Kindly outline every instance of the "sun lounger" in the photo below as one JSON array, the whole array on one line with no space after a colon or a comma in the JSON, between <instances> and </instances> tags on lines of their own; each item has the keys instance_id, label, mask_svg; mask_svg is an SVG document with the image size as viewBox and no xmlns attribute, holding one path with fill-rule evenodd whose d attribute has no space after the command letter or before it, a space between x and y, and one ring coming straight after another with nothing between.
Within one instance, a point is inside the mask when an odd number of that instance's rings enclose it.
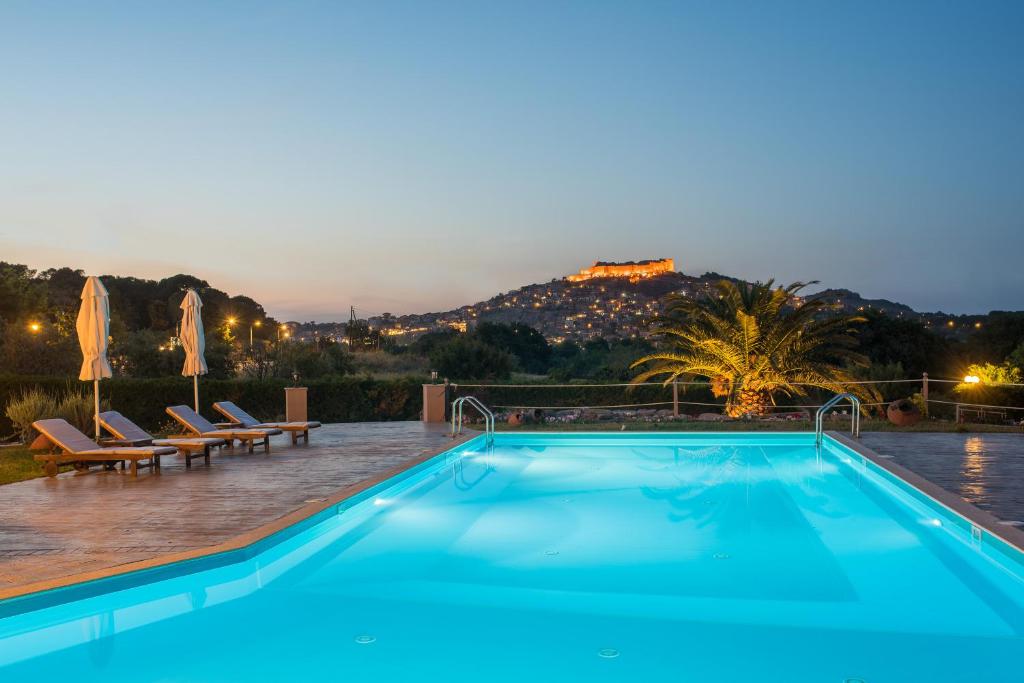
<instances>
[{"instance_id":1,"label":"sun lounger","mask_svg":"<svg viewBox=\"0 0 1024 683\"><path fill-rule=\"evenodd\" d=\"M309 430L320 427L322 423L314 421L305 421L262 423L232 402L228 401L213 403L214 409L220 413L232 423L247 427L260 428L276 428L290 433L293 444L297 442L300 435L308 444L309 438Z\"/></svg>"},{"instance_id":2,"label":"sun lounger","mask_svg":"<svg viewBox=\"0 0 1024 683\"><path fill-rule=\"evenodd\" d=\"M253 452L254 446L260 443L264 446L264 451L270 453L270 436L283 433L280 429L272 428L255 428L243 427L219 429L186 405L168 406L165 411L191 432L201 437L208 438L224 438L231 446L236 439L246 444L249 452Z\"/></svg>"},{"instance_id":3,"label":"sun lounger","mask_svg":"<svg viewBox=\"0 0 1024 683\"><path fill-rule=\"evenodd\" d=\"M180 454L185 457L186 468L190 468L192 459L202 457L206 465L210 464L211 448L225 445L227 441L223 438L203 437L198 436L194 437L159 439L153 437L117 411L108 411L100 414L100 422L103 428L116 437L117 445L134 446L168 446L176 448Z\"/></svg>"},{"instance_id":4,"label":"sun lounger","mask_svg":"<svg viewBox=\"0 0 1024 683\"><path fill-rule=\"evenodd\" d=\"M87 469L90 463L104 463L112 466L120 463L123 470L125 461L130 462L130 474L137 477L139 467L148 467L155 470L160 468L160 455L174 455L177 451L174 447L156 446L132 447L102 447L63 419L45 419L34 422L33 427L54 447L62 452L34 455L36 460L43 463L46 474L51 477L56 475L60 464L73 464L78 469Z\"/></svg>"}]
</instances>

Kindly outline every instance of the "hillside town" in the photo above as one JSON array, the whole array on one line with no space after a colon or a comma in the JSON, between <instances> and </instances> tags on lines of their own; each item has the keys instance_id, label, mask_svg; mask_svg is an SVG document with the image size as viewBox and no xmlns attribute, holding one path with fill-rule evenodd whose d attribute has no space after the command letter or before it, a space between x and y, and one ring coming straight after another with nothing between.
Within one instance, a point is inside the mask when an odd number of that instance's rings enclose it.
<instances>
[{"instance_id":1,"label":"hillside town","mask_svg":"<svg viewBox=\"0 0 1024 683\"><path fill-rule=\"evenodd\" d=\"M568 341L581 342L600 337L610 341L644 337L651 321L659 315L664 297L673 293L688 297L697 297L708 292L721 280L739 280L713 271L694 277L675 270L674 258L661 258L638 261L615 262L597 261L573 274L498 294L487 300L448 311L400 315L384 314L359 318L354 309L349 323L288 323L298 338L325 337L345 342L347 327L356 321L378 334L383 343L410 343L423 334L449 329L466 332L481 322L520 323L536 329L552 344ZM944 313L918 313L908 306L883 299L867 299L847 289L829 289L824 292L838 310L850 313L876 311L893 317L920 320L928 327L947 335L959 337L983 325L984 315L948 315Z\"/></svg>"}]
</instances>

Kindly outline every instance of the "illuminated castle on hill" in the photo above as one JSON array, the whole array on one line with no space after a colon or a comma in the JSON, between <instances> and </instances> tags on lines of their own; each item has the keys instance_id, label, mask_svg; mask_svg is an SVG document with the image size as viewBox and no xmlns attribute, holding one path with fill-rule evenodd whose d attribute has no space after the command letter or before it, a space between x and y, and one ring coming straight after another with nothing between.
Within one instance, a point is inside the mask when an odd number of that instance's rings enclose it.
<instances>
[{"instance_id":1,"label":"illuminated castle on hill","mask_svg":"<svg viewBox=\"0 0 1024 683\"><path fill-rule=\"evenodd\" d=\"M673 258L653 260L633 261L619 263L598 261L588 268L581 269L578 274L568 276L567 279L572 282L578 282L598 278L604 278L615 277L628 278L633 281L674 272L675 268Z\"/></svg>"}]
</instances>

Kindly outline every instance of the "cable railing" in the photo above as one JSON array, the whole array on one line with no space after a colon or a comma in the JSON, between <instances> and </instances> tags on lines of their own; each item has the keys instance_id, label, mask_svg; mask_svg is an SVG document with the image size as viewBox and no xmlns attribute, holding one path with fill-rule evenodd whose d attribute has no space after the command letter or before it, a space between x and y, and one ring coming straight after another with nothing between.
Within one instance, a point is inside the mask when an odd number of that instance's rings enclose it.
<instances>
[{"instance_id":1,"label":"cable railing","mask_svg":"<svg viewBox=\"0 0 1024 683\"><path fill-rule=\"evenodd\" d=\"M645 386L670 387L674 385L683 386L710 386L708 381L673 381L667 382L649 381L645 382L576 383L552 383L542 382L514 384L510 383L473 383L451 382L451 386L466 388L592 388L617 387L641 387ZM874 380L864 380L837 382L835 384L841 386L847 386L879 384L914 383L920 384L923 379L915 378L913 379ZM792 386L816 387L819 385L807 383L792 383ZM960 380L940 380L932 379L933 382L960 382ZM1006 385L1010 386L1024 386L1024 385Z\"/></svg>"},{"instance_id":2,"label":"cable railing","mask_svg":"<svg viewBox=\"0 0 1024 683\"><path fill-rule=\"evenodd\" d=\"M699 413L723 411L728 402L701 395L687 396L694 389L711 389L711 382L689 380L633 382L614 381L602 382L449 382L454 397L472 389L477 401L485 400L492 411L534 413L574 411L614 411L628 420L634 411L639 418L660 420L693 417ZM990 422L1001 418L1006 425L1024 426L1024 405L1008 405L1023 402L1013 400L1024 383L1002 382L966 383L963 379L933 378L924 373L920 378L853 380L835 383L841 388L849 387L848 393L864 395L856 386L874 386L887 399L861 400L858 405L866 416L886 418L886 409L901 392L898 387L908 385L905 396L916 403L923 417L960 422ZM802 412L808 420L823 406L816 399L821 389L809 384L797 382L796 386L812 389L804 401L767 401L755 404L744 403L745 417L799 419ZM993 394L985 394L984 389L1001 389L1011 392L994 401L984 401ZM561 414L549 419L569 419L573 417ZM951 385L961 385L954 392ZM999 405L1000 400L1006 400L1007 405ZM929 383L933 391L929 396Z\"/></svg>"}]
</instances>

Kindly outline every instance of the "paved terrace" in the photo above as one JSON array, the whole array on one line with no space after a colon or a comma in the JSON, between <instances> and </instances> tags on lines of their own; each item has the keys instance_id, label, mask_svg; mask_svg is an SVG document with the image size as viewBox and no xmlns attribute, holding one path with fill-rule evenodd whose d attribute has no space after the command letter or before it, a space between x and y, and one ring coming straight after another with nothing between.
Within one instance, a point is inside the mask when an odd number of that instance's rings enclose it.
<instances>
[{"instance_id":1,"label":"paved terrace","mask_svg":"<svg viewBox=\"0 0 1024 683\"><path fill-rule=\"evenodd\" d=\"M277 519L315 499L410 461L425 450L441 447L449 441L443 425L426 426L419 422L329 424L312 432L309 445L292 446L286 436L274 437L269 457L259 448L252 455L239 448L216 451L209 469L197 459L189 471L176 457L164 457L160 475L142 469L137 479L117 472L66 473L58 476L0 486L0 589L128 563L169 553L211 546Z\"/></svg>"}]
</instances>

